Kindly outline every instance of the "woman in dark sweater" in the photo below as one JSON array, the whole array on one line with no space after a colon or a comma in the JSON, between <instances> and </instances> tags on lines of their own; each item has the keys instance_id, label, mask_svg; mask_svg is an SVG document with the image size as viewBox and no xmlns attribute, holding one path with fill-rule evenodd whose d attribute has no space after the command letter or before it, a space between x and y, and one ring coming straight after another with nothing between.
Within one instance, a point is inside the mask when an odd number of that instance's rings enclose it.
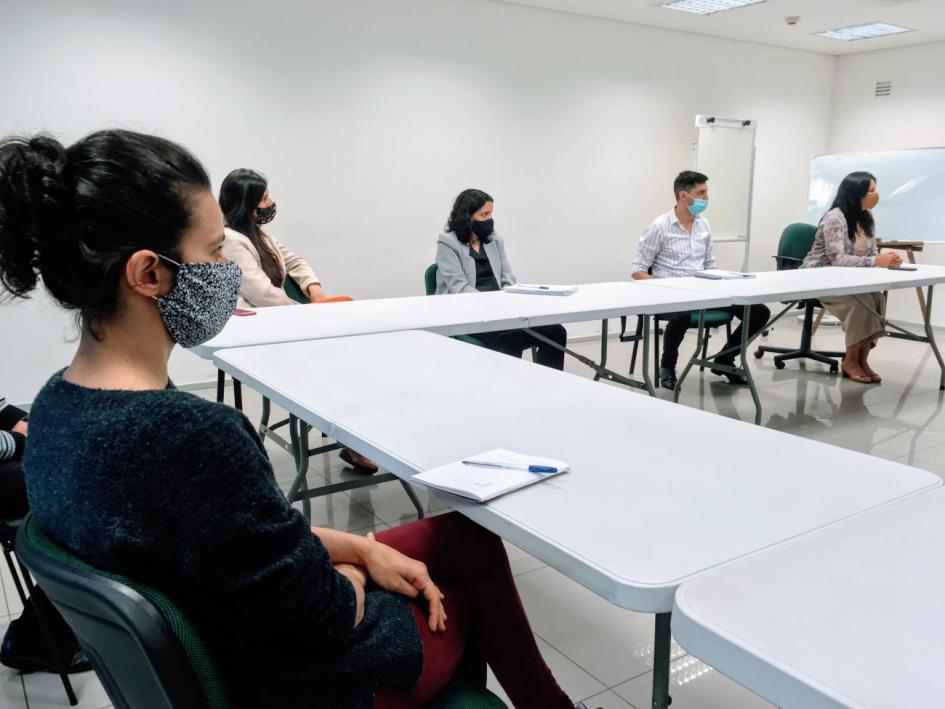
<instances>
[{"instance_id":1,"label":"woman in dark sweater","mask_svg":"<svg viewBox=\"0 0 945 709\"><path fill-rule=\"evenodd\" d=\"M572 707L540 657L515 588L501 541L456 514L443 515L365 538L328 529L311 529L280 493L262 444L241 412L175 390L168 380L167 361L175 343L189 347L215 336L232 313L239 288L239 270L222 256L223 222L204 169L186 150L164 139L123 131L105 131L91 135L67 149L48 136L0 142L0 280L13 294L25 296L41 281L59 302L80 312L81 341L71 365L51 378L31 409L31 441L25 462L31 509L41 527L60 544L93 565L130 576L163 589L193 618L220 662L233 699L244 707L425 707L458 672L482 679L488 662L516 706Z\"/></svg>"}]
</instances>

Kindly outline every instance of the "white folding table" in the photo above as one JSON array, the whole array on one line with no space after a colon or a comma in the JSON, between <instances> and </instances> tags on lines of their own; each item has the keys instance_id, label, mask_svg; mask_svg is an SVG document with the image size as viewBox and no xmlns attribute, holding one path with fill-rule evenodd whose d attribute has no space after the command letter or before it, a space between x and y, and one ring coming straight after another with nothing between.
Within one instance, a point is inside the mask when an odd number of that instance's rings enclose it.
<instances>
[{"instance_id":1,"label":"white folding table","mask_svg":"<svg viewBox=\"0 0 945 709\"><path fill-rule=\"evenodd\" d=\"M270 398L300 420L363 452L406 482L421 471L496 447L567 460L573 471L482 505L444 494L454 508L621 607L657 614L654 707L665 707L668 693L669 621L674 591L680 583L719 565L941 484L940 479L928 472L625 391L424 332L405 332L221 350L213 357L216 365ZM711 450L727 451L727 457L705 455Z\"/></svg>"},{"instance_id":2,"label":"white folding table","mask_svg":"<svg viewBox=\"0 0 945 709\"><path fill-rule=\"evenodd\" d=\"M877 268L830 267L754 273L752 278L716 280L694 277L655 279L640 281L648 287L675 288L711 295L730 295L733 305L743 306L743 322L747 322L750 306L764 303L785 302L787 306L773 317L764 328L767 329L794 307L798 301L825 296L851 295L855 297L866 293L898 289L927 287L927 303L923 320L924 335L917 335L886 321L887 327L897 331L889 334L895 337L926 343L930 346L940 367L940 389L945 390L945 364L934 337L931 325L933 286L945 282L945 266L917 265L915 271L908 271ZM704 309L700 314L696 350L679 377L674 397L677 402L683 382L694 365L705 365L739 374L747 380L756 409L755 424L761 424L762 407L748 364L748 346L753 339L743 326L740 358L742 366L724 367L700 358L700 354L704 335Z\"/></svg>"},{"instance_id":3,"label":"white folding table","mask_svg":"<svg viewBox=\"0 0 945 709\"><path fill-rule=\"evenodd\" d=\"M544 325L602 319L606 327L607 318L676 309L701 309L731 304L730 297L674 288L642 288L633 281L581 285L575 294L567 296L517 294L501 292L377 299L304 306L296 305L271 307L255 310L253 315L232 317L222 332L212 340L190 351L209 360L215 352L232 347L310 340L416 329L452 336L516 328L530 330L535 337L555 347L561 347L530 328ZM264 394L259 432L262 439L269 438L299 460L307 461L310 455L332 451L342 447L336 442L309 450L308 427L299 427L290 419L270 423L271 401ZM565 347L564 351L593 369L596 380L601 378L642 389L653 395L644 339L643 382L606 369L607 344L605 339L601 347L601 363ZM389 473L322 486L310 492L300 477L287 494L290 501L302 500L305 513L310 513L310 496L324 495L393 480ZM241 380L234 376L234 395L236 407L242 409ZM408 486L406 491L421 518L423 507ZM218 379L217 400L223 401L223 369ZM279 433L288 424L290 440L286 441Z\"/></svg>"},{"instance_id":4,"label":"white folding table","mask_svg":"<svg viewBox=\"0 0 945 709\"><path fill-rule=\"evenodd\" d=\"M945 489L938 488L828 528L686 582L677 591L672 627L679 645L738 682L783 709L938 707L945 704L945 594Z\"/></svg>"},{"instance_id":5,"label":"white folding table","mask_svg":"<svg viewBox=\"0 0 945 709\"><path fill-rule=\"evenodd\" d=\"M638 281L582 284L574 294L567 296L535 295L498 292L374 299L307 306L278 306L259 309L251 317L233 317L217 337L189 351L209 360L218 349L407 330L425 330L449 336L527 327L602 319L648 312L661 312L663 308L691 309L719 307L733 303L727 293L712 294L692 289L656 286L642 289Z\"/></svg>"},{"instance_id":6,"label":"white folding table","mask_svg":"<svg viewBox=\"0 0 945 709\"><path fill-rule=\"evenodd\" d=\"M309 306L277 306L256 310L253 316L231 318L222 332L210 341L190 350L199 356L209 360L218 349L418 329L449 336L595 320L621 316L721 307L733 304L731 297L724 293L707 293L692 289L653 287L643 288L635 281L582 284L574 294L567 296L538 295L492 292L430 297L424 296L365 300ZM652 395L653 390L646 365L642 383L606 369L606 341L599 364L569 349L565 351L593 369L597 377L644 389ZM552 346L560 346L533 332L535 336Z\"/></svg>"}]
</instances>

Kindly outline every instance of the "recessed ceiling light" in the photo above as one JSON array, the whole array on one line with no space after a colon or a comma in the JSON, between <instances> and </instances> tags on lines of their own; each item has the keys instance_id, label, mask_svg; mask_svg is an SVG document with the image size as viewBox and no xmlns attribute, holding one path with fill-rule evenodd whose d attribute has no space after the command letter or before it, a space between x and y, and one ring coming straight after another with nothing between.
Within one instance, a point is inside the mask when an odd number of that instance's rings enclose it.
<instances>
[{"instance_id":1,"label":"recessed ceiling light","mask_svg":"<svg viewBox=\"0 0 945 709\"><path fill-rule=\"evenodd\" d=\"M851 41L879 37L908 32L912 31L911 29L885 23L881 22L875 22L866 24L835 29L818 33L815 33L819 36L845 41Z\"/></svg>"},{"instance_id":2,"label":"recessed ceiling light","mask_svg":"<svg viewBox=\"0 0 945 709\"><path fill-rule=\"evenodd\" d=\"M671 0L668 2L664 2L661 7L668 9L704 15L713 14L724 11L761 3L767 0Z\"/></svg>"}]
</instances>

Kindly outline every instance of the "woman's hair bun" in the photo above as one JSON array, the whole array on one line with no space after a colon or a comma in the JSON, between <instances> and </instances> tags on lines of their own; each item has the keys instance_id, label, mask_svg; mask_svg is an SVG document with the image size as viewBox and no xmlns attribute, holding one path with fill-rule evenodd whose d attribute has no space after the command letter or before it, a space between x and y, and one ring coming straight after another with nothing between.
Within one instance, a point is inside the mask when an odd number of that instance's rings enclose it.
<instances>
[{"instance_id":1,"label":"woman's hair bun","mask_svg":"<svg viewBox=\"0 0 945 709\"><path fill-rule=\"evenodd\" d=\"M40 267L45 254L56 248L64 212L68 207L68 191L63 185L63 174L66 163L66 150L59 142L49 136L39 135L32 138L9 138L0 142L0 281L6 289L16 295L24 296L36 287Z\"/></svg>"},{"instance_id":2,"label":"woman's hair bun","mask_svg":"<svg viewBox=\"0 0 945 709\"><path fill-rule=\"evenodd\" d=\"M101 325L119 311L120 283L127 260L137 251L149 250L178 260L181 241L194 220L195 196L200 191L210 192L210 179L200 162L184 148L161 137L117 129L94 132L67 148L48 135L0 140L0 282L12 295L26 297L41 280L47 292L63 306L77 311L83 328L98 337Z\"/></svg>"}]
</instances>

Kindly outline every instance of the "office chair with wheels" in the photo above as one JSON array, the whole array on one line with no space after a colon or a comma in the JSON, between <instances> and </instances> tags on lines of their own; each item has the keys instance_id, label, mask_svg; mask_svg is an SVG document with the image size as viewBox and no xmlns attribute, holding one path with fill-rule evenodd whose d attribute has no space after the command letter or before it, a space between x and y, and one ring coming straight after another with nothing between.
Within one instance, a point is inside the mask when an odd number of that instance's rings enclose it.
<instances>
[{"instance_id":1,"label":"office chair with wheels","mask_svg":"<svg viewBox=\"0 0 945 709\"><path fill-rule=\"evenodd\" d=\"M755 358L760 359L766 352L775 353L774 364L777 369L783 369L787 361L798 359L811 359L828 365L830 372L836 374L839 370L838 359L842 359L845 353L836 351L820 351L812 349L812 338L814 330L814 310L823 307L818 299L808 299L799 302L797 307L803 307L804 311L800 348L792 348L760 346L754 352ZM799 267L812 247L817 228L807 223L795 223L787 226L782 233L775 258L778 270L793 270Z\"/></svg>"}]
</instances>

